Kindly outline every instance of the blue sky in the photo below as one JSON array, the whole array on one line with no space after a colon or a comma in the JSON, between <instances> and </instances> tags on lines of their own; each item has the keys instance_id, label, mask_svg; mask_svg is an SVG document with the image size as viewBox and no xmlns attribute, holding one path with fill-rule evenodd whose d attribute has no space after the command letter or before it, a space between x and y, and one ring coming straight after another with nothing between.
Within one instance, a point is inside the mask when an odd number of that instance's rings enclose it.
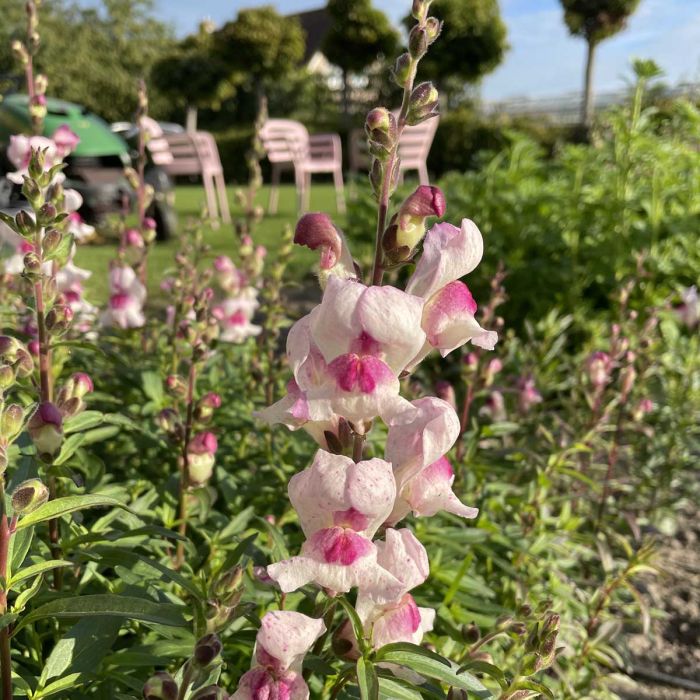
<instances>
[{"instance_id":1,"label":"blue sky","mask_svg":"<svg viewBox=\"0 0 700 700\"><path fill-rule=\"evenodd\" d=\"M499 99L508 97L556 95L581 89L584 51L584 42L569 36L563 24L559 0L500 0L502 12L508 26L511 48L504 63L483 81L482 94L485 99ZM682 80L700 81L700 0L641 0L640 7L625 31L600 46L595 75L596 90L621 88L629 72L629 60L634 57L653 58L663 67L669 82L675 83ZM179 33L183 34L193 30L201 19L208 17L218 22L233 18L240 8L273 3L283 14L324 6L325 0L202 0L157 0L158 14L174 25ZM397 23L410 4L409 0L375 0L375 5L382 8Z\"/></svg>"}]
</instances>

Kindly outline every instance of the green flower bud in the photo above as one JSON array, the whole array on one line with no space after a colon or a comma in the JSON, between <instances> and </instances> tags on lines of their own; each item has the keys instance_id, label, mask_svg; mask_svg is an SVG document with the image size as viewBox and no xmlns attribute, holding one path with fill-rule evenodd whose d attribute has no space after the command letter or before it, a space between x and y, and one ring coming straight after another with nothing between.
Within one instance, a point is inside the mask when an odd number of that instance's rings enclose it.
<instances>
[{"instance_id":1,"label":"green flower bud","mask_svg":"<svg viewBox=\"0 0 700 700\"><path fill-rule=\"evenodd\" d=\"M0 391L7 389L15 383L16 376L14 368L11 366L3 363L0 367Z\"/></svg>"},{"instance_id":2,"label":"green flower bud","mask_svg":"<svg viewBox=\"0 0 700 700\"><path fill-rule=\"evenodd\" d=\"M147 681L143 688L143 696L145 700L177 700L179 689L177 684L170 674L162 671L158 672Z\"/></svg>"},{"instance_id":3,"label":"green flower bud","mask_svg":"<svg viewBox=\"0 0 700 700\"><path fill-rule=\"evenodd\" d=\"M45 402L39 405L26 426L41 458L50 462L54 455L60 450L63 438L63 421L61 413L53 403Z\"/></svg>"},{"instance_id":4,"label":"green flower bud","mask_svg":"<svg viewBox=\"0 0 700 700\"><path fill-rule=\"evenodd\" d=\"M15 216L15 225L18 233L26 237L32 236L35 230L35 222L32 216L26 210L20 210Z\"/></svg>"},{"instance_id":5,"label":"green flower bud","mask_svg":"<svg viewBox=\"0 0 700 700\"><path fill-rule=\"evenodd\" d=\"M60 247L63 240L64 236L61 232L55 229L50 229L45 234L42 240L42 249L45 255L49 256L56 252ZM44 207L53 206L48 204Z\"/></svg>"},{"instance_id":6,"label":"green flower bud","mask_svg":"<svg viewBox=\"0 0 700 700\"><path fill-rule=\"evenodd\" d=\"M68 330L73 319L74 311L66 304L57 304L47 313L45 321L47 330L53 334L60 335L64 333Z\"/></svg>"},{"instance_id":7,"label":"green flower bud","mask_svg":"<svg viewBox=\"0 0 700 700\"><path fill-rule=\"evenodd\" d=\"M196 644L193 655L193 662L201 668L206 668L212 665L222 652L223 647L219 637L215 634L208 634L200 639Z\"/></svg>"},{"instance_id":8,"label":"green flower bud","mask_svg":"<svg viewBox=\"0 0 700 700\"><path fill-rule=\"evenodd\" d=\"M15 514L19 516L28 514L34 511L49 500L49 489L41 480L34 478L25 481L19 484L13 492L11 497L12 507Z\"/></svg>"},{"instance_id":9,"label":"green flower bud","mask_svg":"<svg viewBox=\"0 0 700 700\"><path fill-rule=\"evenodd\" d=\"M426 21L425 27L428 39L428 43L431 44L438 38L442 30L442 23L437 18L433 17L429 17Z\"/></svg>"},{"instance_id":10,"label":"green flower bud","mask_svg":"<svg viewBox=\"0 0 700 700\"><path fill-rule=\"evenodd\" d=\"M418 60L426 54L429 44L427 30L419 25L415 25L410 32L408 43L409 53L414 60Z\"/></svg>"},{"instance_id":11,"label":"green flower bud","mask_svg":"<svg viewBox=\"0 0 700 700\"><path fill-rule=\"evenodd\" d=\"M46 226L52 223L58 213L55 206L50 202L45 202L40 208L37 213L37 221L40 226Z\"/></svg>"},{"instance_id":12,"label":"green flower bud","mask_svg":"<svg viewBox=\"0 0 700 700\"><path fill-rule=\"evenodd\" d=\"M392 70L392 76L397 85L402 88L405 88L410 78L412 70L413 60L409 53L404 53L398 57Z\"/></svg>"},{"instance_id":13,"label":"green flower bud","mask_svg":"<svg viewBox=\"0 0 700 700\"><path fill-rule=\"evenodd\" d=\"M35 180L29 177L25 176L23 185L22 186L22 192L23 194L35 210L41 206L42 202L42 195L40 187Z\"/></svg>"},{"instance_id":14,"label":"green flower bud","mask_svg":"<svg viewBox=\"0 0 700 700\"><path fill-rule=\"evenodd\" d=\"M11 442L19 433L22 428L24 420L24 409L20 406L16 404L9 404L3 409L0 420L0 433L4 439Z\"/></svg>"},{"instance_id":15,"label":"green flower bud","mask_svg":"<svg viewBox=\"0 0 700 700\"><path fill-rule=\"evenodd\" d=\"M439 93L432 83L425 82L418 85L411 94L409 102L409 108L407 116L407 123L410 125L417 125L439 114Z\"/></svg>"}]
</instances>

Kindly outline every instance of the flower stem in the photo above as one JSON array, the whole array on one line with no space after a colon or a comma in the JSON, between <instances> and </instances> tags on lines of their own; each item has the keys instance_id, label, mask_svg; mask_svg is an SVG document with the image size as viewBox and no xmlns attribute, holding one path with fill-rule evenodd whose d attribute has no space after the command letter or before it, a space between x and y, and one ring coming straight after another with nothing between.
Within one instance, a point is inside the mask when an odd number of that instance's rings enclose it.
<instances>
[{"instance_id":1,"label":"flower stem","mask_svg":"<svg viewBox=\"0 0 700 700\"><path fill-rule=\"evenodd\" d=\"M194 392L196 380L196 363L193 355L190 362L186 402L186 417L182 447L182 455L179 488L179 534L185 537L187 532L188 518L189 457L187 448L191 437L193 422L194 400ZM180 569L184 561L184 540L180 539L177 544L176 557L176 568Z\"/></svg>"},{"instance_id":2,"label":"flower stem","mask_svg":"<svg viewBox=\"0 0 700 700\"><path fill-rule=\"evenodd\" d=\"M5 511L4 478L0 475L0 508L2 512L0 519L0 577L3 582L3 589L0 593L0 615L6 614L7 608L7 570L10 539L12 534ZM0 632L0 672L2 679L2 700L12 700L12 668L8 625L5 625Z\"/></svg>"},{"instance_id":3,"label":"flower stem","mask_svg":"<svg viewBox=\"0 0 700 700\"><path fill-rule=\"evenodd\" d=\"M411 96L416 76L419 59L412 58L409 67L409 74L404 86L402 102L397 122L397 130L395 143L384 165L381 190L379 197L374 261L372 279L372 285L381 286L384 273L382 242L382 237L385 231L391 195L391 188L393 180L393 171L398 165L399 156L398 155L400 138L406 126L406 120L409 109ZM426 6L418 24L425 24L428 9Z\"/></svg>"}]
</instances>

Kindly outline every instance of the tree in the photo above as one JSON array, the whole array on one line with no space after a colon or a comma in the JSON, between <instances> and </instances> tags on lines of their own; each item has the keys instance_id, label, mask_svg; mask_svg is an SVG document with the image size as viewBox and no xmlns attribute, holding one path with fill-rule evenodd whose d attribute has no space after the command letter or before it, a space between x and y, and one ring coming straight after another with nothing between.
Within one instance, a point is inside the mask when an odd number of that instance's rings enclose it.
<instances>
[{"instance_id":1,"label":"tree","mask_svg":"<svg viewBox=\"0 0 700 700\"><path fill-rule=\"evenodd\" d=\"M509 46L507 40L507 29L500 15L498 0L441 0L431 5L431 14L444 22L443 31L439 39L421 61L421 78L425 77L430 79L449 96L456 91L455 84L462 90L465 83L478 83L482 77L495 69L502 61ZM408 28L414 21L409 17L404 22Z\"/></svg>"},{"instance_id":2,"label":"tree","mask_svg":"<svg viewBox=\"0 0 700 700\"><path fill-rule=\"evenodd\" d=\"M84 8L58 0L44 1L40 10L41 47L37 59L37 69L47 75L49 82L48 95L80 103L109 121L130 118L135 108L135 81L141 77L148 79L153 63L174 44L170 28L153 17L153 0L104 0L100 9ZM22 87L22 74L9 50L10 39L24 36L26 19L23 3L12 0L0 0L0 71L5 89ZM157 114L165 105L154 92L151 96L152 111Z\"/></svg>"},{"instance_id":3,"label":"tree","mask_svg":"<svg viewBox=\"0 0 700 700\"><path fill-rule=\"evenodd\" d=\"M304 35L297 19L281 16L271 5L240 11L235 21L226 23L215 33L214 38L218 51L218 56L228 64L233 72L237 72L241 81L253 87L258 94L263 93L270 81L277 81L295 68L303 58L305 46Z\"/></svg>"},{"instance_id":4,"label":"tree","mask_svg":"<svg viewBox=\"0 0 700 700\"><path fill-rule=\"evenodd\" d=\"M359 73L376 61L379 55L390 56L395 52L398 44L398 35L383 12L373 7L370 0L329 0L327 10L332 20L332 25L323 42L322 50L327 59L342 70L343 80L343 111L347 122L349 115L349 73Z\"/></svg>"},{"instance_id":5,"label":"tree","mask_svg":"<svg viewBox=\"0 0 700 700\"><path fill-rule=\"evenodd\" d=\"M153 86L170 100L172 106L186 109L188 128L196 129L197 110L201 108L218 109L223 101L235 95L235 83L229 66L222 60L220 53L216 51L213 29L209 23L203 22L200 26L198 33L186 37L169 53L155 63L152 70L151 78Z\"/></svg>"},{"instance_id":6,"label":"tree","mask_svg":"<svg viewBox=\"0 0 700 700\"><path fill-rule=\"evenodd\" d=\"M581 122L585 129L590 128L594 111L593 98L593 77L595 50L600 42L612 36L622 30L626 25L628 19L638 7L640 0L560 0L564 11L565 22L572 35L583 37L587 44L587 52L584 83L584 88L581 111Z\"/></svg>"}]
</instances>

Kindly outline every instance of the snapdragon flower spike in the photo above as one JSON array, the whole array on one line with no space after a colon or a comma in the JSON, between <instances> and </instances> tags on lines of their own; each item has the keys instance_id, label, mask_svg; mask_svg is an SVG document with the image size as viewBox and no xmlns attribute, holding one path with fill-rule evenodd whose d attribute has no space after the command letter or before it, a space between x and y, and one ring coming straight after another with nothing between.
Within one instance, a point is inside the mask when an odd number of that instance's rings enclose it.
<instances>
[{"instance_id":1,"label":"snapdragon flower spike","mask_svg":"<svg viewBox=\"0 0 700 700\"><path fill-rule=\"evenodd\" d=\"M377 550L372 538L381 524L386 520L394 504L396 488L390 464L380 459L372 459L355 463L349 458L319 450L311 466L291 478L288 489L290 500L298 514L306 539L299 556L268 566L268 572L284 592L290 592L312 582L334 592L347 592L353 587L361 585L372 590L377 599L392 598L401 585L395 577L377 565Z\"/></svg>"},{"instance_id":2,"label":"snapdragon flower spike","mask_svg":"<svg viewBox=\"0 0 700 700\"><path fill-rule=\"evenodd\" d=\"M146 290L144 286L139 280L134 270L129 266L114 266L110 272L110 289L111 293L107 310L103 312L101 319L102 324L108 326L116 326L123 329L138 328L144 325L145 321L143 306L146 296Z\"/></svg>"},{"instance_id":3,"label":"snapdragon flower spike","mask_svg":"<svg viewBox=\"0 0 700 700\"><path fill-rule=\"evenodd\" d=\"M257 634L253 668L241 677L237 691L231 696L231 700L308 700L309 690L302 676L302 659L325 630L324 620L311 618L293 611L270 611L262 618L261 627Z\"/></svg>"},{"instance_id":4,"label":"snapdragon flower spike","mask_svg":"<svg viewBox=\"0 0 700 700\"><path fill-rule=\"evenodd\" d=\"M301 217L296 226L294 238L294 243L301 245L320 252L320 271L319 278L323 289L330 275L346 278L356 278L355 266L346 240L342 232L336 227L326 213L308 213Z\"/></svg>"},{"instance_id":5,"label":"snapdragon flower spike","mask_svg":"<svg viewBox=\"0 0 700 700\"><path fill-rule=\"evenodd\" d=\"M422 255L406 287L406 291L425 300L421 324L427 336L427 342L411 363L413 367L434 348L439 350L443 356L468 341L479 347L491 350L497 341L497 333L482 329L475 318L477 306L470 291L460 278L474 270L481 260L483 253L483 238L473 221L463 219L460 229L448 223L436 224L426 235Z\"/></svg>"}]
</instances>

